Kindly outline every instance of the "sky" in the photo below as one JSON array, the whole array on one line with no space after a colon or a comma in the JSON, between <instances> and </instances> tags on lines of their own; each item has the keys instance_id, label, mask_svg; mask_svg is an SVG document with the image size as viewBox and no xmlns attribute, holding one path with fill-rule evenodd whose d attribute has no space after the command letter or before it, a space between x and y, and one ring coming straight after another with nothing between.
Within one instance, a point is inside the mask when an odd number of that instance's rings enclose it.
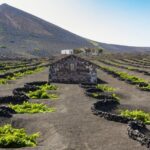
<instances>
[{"instance_id":1,"label":"sky","mask_svg":"<svg viewBox=\"0 0 150 150\"><path fill-rule=\"evenodd\" d=\"M0 0L0 4L6 3L13 6L28 12L32 14L50 22L70 31L79 35L86 38L101 42L124 45L137 46L150 46L150 0Z\"/></svg>"}]
</instances>

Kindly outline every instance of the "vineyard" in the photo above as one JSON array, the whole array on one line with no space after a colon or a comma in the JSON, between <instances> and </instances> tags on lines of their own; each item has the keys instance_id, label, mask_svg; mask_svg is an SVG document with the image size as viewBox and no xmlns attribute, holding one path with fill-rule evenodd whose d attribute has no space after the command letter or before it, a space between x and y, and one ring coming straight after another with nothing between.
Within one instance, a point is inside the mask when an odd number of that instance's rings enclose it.
<instances>
[{"instance_id":1,"label":"vineyard","mask_svg":"<svg viewBox=\"0 0 150 150\"><path fill-rule=\"evenodd\" d=\"M128 149L137 150L146 150L150 148L150 66L150 55L121 55L117 54L112 56L107 55L97 57L85 58L97 66L97 71L98 83L94 84L83 83L77 84L53 83L48 82L49 68L51 64L51 60L40 59L26 60L18 60L12 61L6 60L0 61L0 143L0 149L6 149L10 148L17 149L21 149L60 150L79 150L98 150L102 149L107 150L124 150Z\"/></svg>"},{"instance_id":2,"label":"vineyard","mask_svg":"<svg viewBox=\"0 0 150 150\"><path fill-rule=\"evenodd\" d=\"M150 93L149 95L150 89L150 62L149 55L145 56L141 55L129 56L119 56L108 56L100 58L95 59L91 58L91 62L92 61L99 66L99 77L107 83L107 85L96 85L95 87L91 86L91 89L86 89L86 94L91 97L98 99L91 107L93 114L106 119L107 120L127 124L127 130L129 138L137 141L148 148L150 148L150 114L149 99Z\"/></svg>"}]
</instances>

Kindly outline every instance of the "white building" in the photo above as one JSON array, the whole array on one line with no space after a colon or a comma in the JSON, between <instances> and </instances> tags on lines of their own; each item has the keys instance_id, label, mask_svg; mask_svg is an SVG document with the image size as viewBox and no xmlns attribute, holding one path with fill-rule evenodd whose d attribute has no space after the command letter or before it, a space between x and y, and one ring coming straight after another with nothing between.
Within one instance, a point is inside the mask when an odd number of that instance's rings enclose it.
<instances>
[{"instance_id":1,"label":"white building","mask_svg":"<svg viewBox=\"0 0 150 150\"><path fill-rule=\"evenodd\" d=\"M64 50L61 50L61 54L62 54L65 55L63 54L70 55L74 53L73 49L68 49Z\"/></svg>"}]
</instances>

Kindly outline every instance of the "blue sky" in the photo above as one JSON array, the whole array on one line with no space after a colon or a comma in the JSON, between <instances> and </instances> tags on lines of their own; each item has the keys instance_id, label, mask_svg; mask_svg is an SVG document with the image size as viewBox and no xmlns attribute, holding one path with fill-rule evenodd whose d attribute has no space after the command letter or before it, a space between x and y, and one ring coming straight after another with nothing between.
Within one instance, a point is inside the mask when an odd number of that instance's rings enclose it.
<instances>
[{"instance_id":1,"label":"blue sky","mask_svg":"<svg viewBox=\"0 0 150 150\"><path fill-rule=\"evenodd\" d=\"M150 0L0 0L0 4L7 3L11 5L19 8L46 20L70 31L77 34L87 38L102 42L118 44L138 46L150 46Z\"/></svg>"}]
</instances>

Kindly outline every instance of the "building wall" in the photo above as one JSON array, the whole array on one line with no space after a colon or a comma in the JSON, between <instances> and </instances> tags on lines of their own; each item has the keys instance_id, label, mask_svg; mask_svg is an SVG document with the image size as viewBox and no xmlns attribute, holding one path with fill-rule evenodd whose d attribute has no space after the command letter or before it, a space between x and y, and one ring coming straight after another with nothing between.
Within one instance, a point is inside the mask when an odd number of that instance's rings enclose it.
<instances>
[{"instance_id":1,"label":"building wall","mask_svg":"<svg viewBox=\"0 0 150 150\"><path fill-rule=\"evenodd\" d=\"M61 50L61 54L67 54L68 55L73 54L73 50L72 49L68 50L70 49L66 50Z\"/></svg>"},{"instance_id":2,"label":"building wall","mask_svg":"<svg viewBox=\"0 0 150 150\"><path fill-rule=\"evenodd\" d=\"M88 62L83 60L76 57L70 57L65 59L64 59L57 63L52 64L49 71L49 81L55 82L70 83L83 83L81 82L90 83L96 83L97 81L97 76L96 67L92 65Z\"/></svg>"}]
</instances>

